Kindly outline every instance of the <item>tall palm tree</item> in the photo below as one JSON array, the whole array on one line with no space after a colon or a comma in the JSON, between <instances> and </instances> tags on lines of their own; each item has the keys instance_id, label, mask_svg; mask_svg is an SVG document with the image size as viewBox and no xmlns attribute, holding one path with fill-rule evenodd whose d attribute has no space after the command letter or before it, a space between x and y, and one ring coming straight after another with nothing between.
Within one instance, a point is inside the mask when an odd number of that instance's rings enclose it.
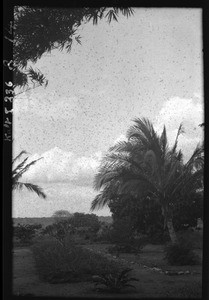
<instances>
[{"instance_id":1,"label":"tall palm tree","mask_svg":"<svg viewBox=\"0 0 209 300\"><path fill-rule=\"evenodd\" d=\"M178 242L173 225L172 216L172 211L176 201L183 195L192 193L200 187L202 183L201 181L203 174L203 147L198 145L191 157L185 164L183 161L183 156L181 150L177 151L178 137L183 131L182 125L180 125L177 134L173 147L169 147L167 139L166 129L165 125L161 135L159 136L148 119L135 119L135 124L131 126L127 133L128 141L119 142L109 150L109 153L104 157L99 170L95 177L94 185L96 190L102 189L101 193L92 201L91 210L105 206L118 195L131 195L140 198L149 196L156 200L160 204L163 217L164 217L164 225L168 230L172 243Z\"/></svg>"},{"instance_id":2,"label":"tall palm tree","mask_svg":"<svg viewBox=\"0 0 209 300\"><path fill-rule=\"evenodd\" d=\"M21 189L24 187L31 191L35 192L39 197L46 198L46 195L39 186L35 185L31 183L21 182L19 180L26 171L39 160L42 158L40 158L31 162L27 164L28 157L27 157L20 163L17 166L13 168L12 173L12 188L13 190L17 189ZM14 165L14 164L23 154L27 154L27 152L25 151L21 151L19 155L16 156L12 162L13 167Z\"/></svg>"}]
</instances>

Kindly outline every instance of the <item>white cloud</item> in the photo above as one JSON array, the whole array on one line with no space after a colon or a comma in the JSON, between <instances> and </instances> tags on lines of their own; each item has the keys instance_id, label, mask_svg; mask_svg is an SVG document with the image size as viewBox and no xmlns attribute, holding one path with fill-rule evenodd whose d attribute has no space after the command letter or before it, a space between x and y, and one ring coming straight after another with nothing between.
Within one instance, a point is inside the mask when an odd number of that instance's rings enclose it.
<instances>
[{"instance_id":1,"label":"white cloud","mask_svg":"<svg viewBox=\"0 0 209 300\"><path fill-rule=\"evenodd\" d=\"M196 147L197 144L202 141L203 137L203 130L198 125L204 121L204 113L203 101L199 93L195 93L193 98L188 99L177 97L171 98L164 103L158 115L155 120L154 125L155 129L160 133L161 133L163 129L163 125L165 124L167 131L168 140L170 145L174 143L178 128L181 123L183 124L184 134L180 135L179 139L178 148L182 150L186 161L189 158Z\"/></svg>"},{"instance_id":2,"label":"white cloud","mask_svg":"<svg viewBox=\"0 0 209 300\"><path fill-rule=\"evenodd\" d=\"M57 147L56 147L40 155L36 154L29 156L28 162L41 158L36 164L31 166L28 171L24 174L22 178L26 181L39 182L72 182L77 185L82 186L87 186L92 184L94 176L99 165L102 155L100 152L98 152L91 156L87 157L79 157L72 152L67 152Z\"/></svg>"}]
</instances>

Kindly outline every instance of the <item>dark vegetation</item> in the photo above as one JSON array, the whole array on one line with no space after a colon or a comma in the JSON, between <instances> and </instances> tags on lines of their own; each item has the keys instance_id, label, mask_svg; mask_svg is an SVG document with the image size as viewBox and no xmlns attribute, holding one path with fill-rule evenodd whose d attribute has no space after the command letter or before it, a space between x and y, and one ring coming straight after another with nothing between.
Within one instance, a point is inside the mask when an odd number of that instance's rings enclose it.
<instances>
[{"instance_id":1,"label":"dark vegetation","mask_svg":"<svg viewBox=\"0 0 209 300\"><path fill-rule=\"evenodd\" d=\"M24 217L26 218L13 218L13 224L15 227L18 223L22 225L25 224L31 224L29 225L37 224L41 224L43 228L54 223L55 221L54 217L44 217L30 218ZM112 217L110 216L98 216L98 220L103 223L107 224L111 224L112 222ZM66 218L64 217L62 217L62 220Z\"/></svg>"},{"instance_id":2,"label":"dark vegetation","mask_svg":"<svg viewBox=\"0 0 209 300\"><path fill-rule=\"evenodd\" d=\"M79 213L69 214L65 211L60 211L53 215L53 223L46 226L41 230L42 225L19 225L14 228L14 235L22 245L31 245L37 269L41 279L50 283L59 283L82 282L94 280L95 284L107 286L105 290L119 293L122 289L132 286L129 282L137 280L133 277L129 277L126 263L118 257L125 254L134 255L135 259L140 259L143 250L147 244L164 244L164 265L171 266L192 266L201 264L201 260L194 251L202 246L200 240L192 240L190 236L191 230L197 223L197 219L202 217L203 203L203 165L204 159L202 146L197 146L192 156L186 164L183 161L181 151L176 150L178 136L182 130L180 125L175 144L171 150L167 147L166 128L159 138L148 119L137 119L136 124L129 132L129 142L122 142L112 148L106 157L96 177L95 182L96 188L104 188L92 203L92 209L108 205L112 213L112 223L108 224L100 221L96 215ZM109 243L109 256L94 251L88 246L98 243ZM157 266L163 262L158 261ZM153 151L149 149L152 145Z\"/></svg>"},{"instance_id":3,"label":"dark vegetation","mask_svg":"<svg viewBox=\"0 0 209 300\"><path fill-rule=\"evenodd\" d=\"M33 246L32 250L35 258L36 264L40 277L45 281L52 283L57 283L87 281L92 280L92 275L101 275L105 274L118 272L121 268L121 266L114 262L111 262L106 258L101 255L91 252L90 250L84 249L80 246L73 243L72 244L72 240L66 242L64 246L63 246L55 240L50 240L42 241Z\"/></svg>"},{"instance_id":4,"label":"dark vegetation","mask_svg":"<svg viewBox=\"0 0 209 300\"><path fill-rule=\"evenodd\" d=\"M129 272L123 265L109 260L104 256L83 248L87 243L106 242L110 243L109 252L118 255L124 253L140 254L146 243L165 244L165 258L170 265L192 265L200 263L194 253L193 248L201 247L201 241L194 239L191 243L189 227L195 227L198 218L202 218L202 210L203 202L202 193L196 190L203 190L203 147L198 145L188 163L184 163L181 150L177 150L178 136L184 132L181 124L173 147L168 147L166 127L159 137L148 119L136 119L134 124L127 132L128 141L119 143L110 149L95 179L95 187L102 190L92 203L92 209L108 205L113 215L113 222L109 225L100 222L95 215L74 214L73 216L58 214L53 217L48 224L19 224L14 227L14 236L18 246L32 246L37 269L41 278L49 283L59 283L92 280L92 276L97 285L104 284L109 291L119 292L136 279L128 276ZM47 86L48 81L40 70L35 70L27 64L34 63L45 53L55 49L70 51L74 40L81 45L81 39L76 32L80 25L91 20L96 24L100 19L105 18L110 22L117 19L119 13L125 16L130 16L133 11L129 8L83 8L67 10L58 8L53 9L22 6L16 6L14 14L14 86L29 89L29 83L34 88L35 84ZM35 161L27 165L27 157L13 171L13 188L20 188L24 187L44 198L47 197L39 186L18 181L22 175ZM197 292L189 286L184 289L185 296L192 296ZM187 238L182 241L179 236L182 231ZM172 244L166 244L171 238Z\"/></svg>"},{"instance_id":5,"label":"dark vegetation","mask_svg":"<svg viewBox=\"0 0 209 300\"><path fill-rule=\"evenodd\" d=\"M15 246L19 245L22 246L26 246L31 245L32 241L32 239L36 236L37 232L41 230L42 226L41 224L36 224L32 225L28 224L23 224L25 225L18 224L18 225L14 227L14 236L17 240L15 242Z\"/></svg>"},{"instance_id":6,"label":"dark vegetation","mask_svg":"<svg viewBox=\"0 0 209 300\"><path fill-rule=\"evenodd\" d=\"M129 218L125 218L115 221L111 224L100 222L97 216L93 214L85 214L75 213L69 219L64 218L60 221L53 219L55 222L47 226L23 224L14 227L14 236L19 239L19 243L15 246L30 246L35 260L36 269L41 280L52 284L67 283L92 282L94 285L91 290L99 293L130 293L134 292L135 282L141 280L133 274L132 270L128 270L127 267L130 263L120 260L115 259L116 256L122 257L128 253L140 261L140 256L144 254L144 248L148 242L146 235L138 235L131 230ZM170 266L175 265L192 265L202 263L192 251L199 246L201 248L199 232L197 232L199 239L195 236L195 232L183 230L180 237L187 236L187 231L190 243L183 247L181 243L178 248L172 244L170 245L165 243L165 252L164 257L166 265ZM102 251L96 251L92 249L92 245L98 245L98 250L103 242L107 243L110 245L104 249L112 255L107 257ZM193 295L193 289L188 284L181 293ZM153 266L161 266L159 264Z\"/></svg>"},{"instance_id":7,"label":"dark vegetation","mask_svg":"<svg viewBox=\"0 0 209 300\"><path fill-rule=\"evenodd\" d=\"M156 234L162 239L167 232L172 243L178 243L176 231L183 225L189 226L197 217L201 217L202 213L203 180L204 160L204 145L198 144L192 155L187 162L184 161L182 152L177 148L179 136L184 133L182 125L180 123L173 147L168 144L167 134L165 125L161 134L155 130L152 123L146 118L137 118L127 132L127 141L120 141L109 149L108 153L104 156L94 180L94 188L100 192L92 202L91 209L94 210L108 205L113 212L113 219L119 219L122 215L131 217L133 230L144 230L150 237ZM191 210L192 214L185 212Z\"/></svg>"},{"instance_id":8,"label":"dark vegetation","mask_svg":"<svg viewBox=\"0 0 209 300\"><path fill-rule=\"evenodd\" d=\"M165 248L165 258L171 266L172 265L195 265L200 264L200 258L192 251L192 247L191 243L187 242L184 240L180 240L179 242L175 244L169 243Z\"/></svg>"}]
</instances>

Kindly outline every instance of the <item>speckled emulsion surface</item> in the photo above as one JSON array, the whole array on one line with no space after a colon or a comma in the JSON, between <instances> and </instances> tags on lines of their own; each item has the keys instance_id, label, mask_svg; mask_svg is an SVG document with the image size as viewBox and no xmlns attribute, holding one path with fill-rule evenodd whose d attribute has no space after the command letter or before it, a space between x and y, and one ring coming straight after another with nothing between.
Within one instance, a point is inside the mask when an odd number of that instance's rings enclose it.
<instances>
[{"instance_id":1,"label":"speckled emulsion surface","mask_svg":"<svg viewBox=\"0 0 209 300\"><path fill-rule=\"evenodd\" d=\"M133 123L134 118L149 118L157 131L161 133L165 123L169 142L173 143L180 123L183 122L184 134L180 136L178 145L187 160L197 145L202 139L203 128L197 126L203 122L203 85L201 9L177 8L135 8L133 15L128 18L122 15L118 16L118 22L113 20L109 25L106 19L99 20L98 25L93 25L92 21L81 24L77 31L81 38L81 44L73 42L71 52L52 50L51 53L46 53L34 64L29 61L28 65L40 70L46 77L48 81L47 87L39 87L20 94L15 98L14 105L13 129L14 143L13 151L15 156L25 149L28 153L28 162L42 157L37 163L30 167L22 178L26 182L31 182L43 188L47 198L41 200L36 194L25 189L13 192L13 217L50 217L56 210L63 209L72 212L89 212L91 203L97 193L93 188L93 179L102 158L110 147L118 141L126 139L126 132ZM100 215L110 215L108 207L96 212Z\"/></svg>"},{"instance_id":2,"label":"speckled emulsion surface","mask_svg":"<svg viewBox=\"0 0 209 300\"><path fill-rule=\"evenodd\" d=\"M97 24L91 20L80 21L69 52L65 47L43 53L35 62L27 61L27 68L31 67L44 75L48 83L41 86L34 84L15 89L13 105L13 157L18 159L13 162L13 172L19 163L19 176L13 175L13 180L17 185L13 185L12 206L12 218L30 218L31 224L42 218L44 226L49 225L63 216L68 217L74 213L91 213L91 206L95 199L105 199L106 205L113 192L116 202L127 185L126 178L132 179L129 190L130 201L141 199L138 191L139 173L143 178L143 190L151 188L146 200L151 200L151 192L159 202L172 242L175 237L171 219L174 210L173 199L179 198L179 175L194 151L198 143L202 144L204 130L202 10L197 8L135 8L134 12L127 17L119 8L116 22L113 16L110 23L110 8L106 8L109 15L98 20ZM105 258L105 264L117 263L131 268L132 276L136 277L135 289L130 290L127 294L102 294L107 298L127 297L140 299L144 297L180 297L201 296L202 273L202 225L200 218L197 225L185 234L197 238L196 253L199 258L198 263L193 266L169 265L164 256L164 245L144 244L138 247L136 252L119 254L108 242L113 241L99 240L98 233L94 240L90 235L82 236L78 249L82 254L71 269L71 252L67 252L57 260L59 250L68 251L63 239L59 240L61 230L57 233L59 243L65 248L55 248L57 244L47 236L43 243L55 246L47 248L44 258L40 258L45 249L39 252L26 243L14 239L13 260L13 294L21 296L58 296L71 297L75 296L97 298L101 297L91 281L50 283L42 280L41 275L49 265L49 276L66 276L74 274L78 264L82 273L90 267L93 273ZM146 154L141 161L142 151L137 148L145 136L140 135L129 138L130 143L125 143L137 119L149 119L144 127L149 137L143 145L151 141L155 152L146 147ZM103 222L101 235L109 232L112 220L108 205L92 212L104 219L110 219L109 224ZM34 32L50 32L49 27L54 14L47 14L42 8L39 12L43 17ZM117 144L121 166L116 164L113 156L107 158L108 150ZM175 144L177 135L178 141L176 151L179 164L173 164L173 156L167 150ZM101 165L108 158L114 162L103 177ZM114 172L104 198L96 197ZM42 233L38 228L32 245L41 245ZM150 139L151 125L152 124L158 138ZM78 225L78 235L91 227ZM123 180L119 193L113 188L119 184L118 178ZM39 49L43 41L37 41L35 49ZM166 194L172 201L165 205ZM58 11L58 17L66 21L64 16ZM125 152L121 145L126 145L129 150ZM93 262L96 257L99 262L95 267ZM134 194L130 187L135 183ZM20 169L28 164L22 174ZM126 169L123 164L123 157L126 162ZM202 187L195 191L202 193ZM74 13L69 8L69 16ZM146 222L143 233L147 231ZM30 219L21 219L23 223ZM50 259L56 264L50 265ZM42 262L38 264L37 256ZM54 234L54 228L49 234ZM134 236L135 241L140 236ZM172 177L176 180L173 185ZM20 219L15 219L16 224Z\"/></svg>"}]
</instances>

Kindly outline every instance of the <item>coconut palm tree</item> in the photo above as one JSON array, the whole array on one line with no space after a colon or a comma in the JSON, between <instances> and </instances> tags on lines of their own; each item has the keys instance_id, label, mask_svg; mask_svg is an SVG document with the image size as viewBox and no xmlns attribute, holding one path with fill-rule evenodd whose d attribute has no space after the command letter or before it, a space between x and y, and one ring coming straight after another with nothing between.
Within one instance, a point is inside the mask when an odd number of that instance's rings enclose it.
<instances>
[{"instance_id":1,"label":"coconut palm tree","mask_svg":"<svg viewBox=\"0 0 209 300\"><path fill-rule=\"evenodd\" d=\"M168 230L172 243L178 242L173 225L172 216L172 211L176 201L183 195L192 193L200 187L202 183L201 181L203 174L203 147L198 145L191 157L185 164L183 161L183 156L181 150L177 151L178 138L183 132L182 124L179 126L176 138L173 147L169 147L167 139L166 129L165 125L161 135L159 136L148 119L135 119L135 124L131 126L127 133L128 141L118 142L115 146L111 147L108 154L104 157L99 170L95 177L94 184L96 190L103 189L98 196L93 200L91 207L92 210L108 205L118 195L129 195L134 196L138 199L149 196L156 200L160 205L164 221L164 225Z\"/></svg>"},{"instance_id":2,"label":"coconut palm tree","mask_svg":"<svg viewBox=\"0 0 209 300\"><path fill-rule=\"evenodd\" d=\"M19 180L26 171L33 165L42 158L40 158L31 162L27 164L28 157L27 156L24 160L15 167L13 168L12 173L12 188L13 190L17 189L21 190L24 187L31 191L35 192L39 197L46 198L46 195L39 186L35 185L31 183L21 182ZM21 151L19 155L16 156L12 162L13 167L15 163L23 154L27 154L27 152L26 151Z\"/></svg>"}]
</instances>

